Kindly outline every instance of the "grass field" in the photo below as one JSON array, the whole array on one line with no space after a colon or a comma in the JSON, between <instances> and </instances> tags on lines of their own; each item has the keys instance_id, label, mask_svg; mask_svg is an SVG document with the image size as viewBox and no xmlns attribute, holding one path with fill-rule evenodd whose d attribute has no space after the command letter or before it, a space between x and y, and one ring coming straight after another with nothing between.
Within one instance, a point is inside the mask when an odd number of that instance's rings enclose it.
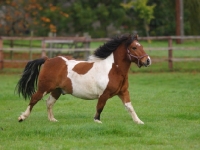
<instances>
[{"instance_id":1,"label":"grass field","mask_svg":"<svg viewBox=\"0 0 200 150\"><path fill-rule=\"evenodd\" d=\"M188 72L138 73L130 73L129 78L130 87L129 89L133 105L139 117L146 124L142 125L138 125L134 123L122 104L118 97L114 97L108 101L101 116L102 124L93 123L93 117L95 113L95 108L97 101L84 101L73 97L69 95L62 96L55 105L54 112L56 118L60 122L48 122L45 101L46 97L37 104L28 119L21 123L17 123L17 119L21 112L25 110L29 101L25 101L14 94L14 88L19 78L19 74L0 74L0 127L0 149L3 150L55 150L82 150L87 149L104 150L147 150L145 149L160 150L162 149L167 150L195 150L200 149L200 72L192 71L194 72Z\"/></svg>"}]
</instances>

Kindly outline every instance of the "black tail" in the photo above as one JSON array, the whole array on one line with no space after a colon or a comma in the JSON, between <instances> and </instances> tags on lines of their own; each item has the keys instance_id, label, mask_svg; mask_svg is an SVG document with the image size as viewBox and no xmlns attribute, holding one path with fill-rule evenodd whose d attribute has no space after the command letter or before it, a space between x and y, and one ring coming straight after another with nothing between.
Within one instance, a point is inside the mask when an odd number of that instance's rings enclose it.
<instances>
[{"instance_id":1,"label":"black tail","mask_svg":"<svg viewBox=\"0 0 200 150\"><path fill-rule=\"evenodd\" d=\"M28 62L24 70L21 78L18 82L16 88L17 92L19 95L20 97L20 93L25 99L29 98L29 100L31 96L35 93L37 84L38 77L41 65L45 62L47 58L40 58L42 59L38 59Z\"/></svg>"}]
</instances>

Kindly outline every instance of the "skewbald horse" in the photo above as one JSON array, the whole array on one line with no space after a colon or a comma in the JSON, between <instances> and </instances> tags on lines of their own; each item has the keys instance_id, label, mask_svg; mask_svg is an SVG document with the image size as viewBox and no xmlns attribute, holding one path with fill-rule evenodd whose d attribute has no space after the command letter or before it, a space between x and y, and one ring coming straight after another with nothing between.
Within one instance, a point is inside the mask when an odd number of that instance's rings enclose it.
<instances>
[{"instance_id":1,"label":"skewbald horse","mask_svg":"<svg viewBox=\"0 0 200 150\"><path fill-rule=\"evenodd\" d=\"M59 56L53 58L49 58L45 57L28 62L23 72L22 76L18 82L16 88L19 95L21 94L25 99L31 99L29 104L26 110L18 117L18 121L20 122L26 119L30 115L31 111L36 103L41 100L43 96L50 93L50 95L46 102L48 114L48 119L51 121L57 121L54 117L52 109L54 104L61 94L70 94L76 97L89 100L98 99L96 109L96 113L94 117L94 122L102 123L100 120L100 115L108 99L116 95L120 98L135 122L139 124L144 124L139 118L136 113L131 103L128 88L128 72L132 61L139 67L151 65L151 59L145 52L142 45L138 41L138 37L136 34L135 36L129 35L130 36L122 35L124 36L119 36L112 39L96 50L93 55L90 56L88 61L78 61ZM39 67L43 64L42 68Z\"/></svg>"}]
</instances>

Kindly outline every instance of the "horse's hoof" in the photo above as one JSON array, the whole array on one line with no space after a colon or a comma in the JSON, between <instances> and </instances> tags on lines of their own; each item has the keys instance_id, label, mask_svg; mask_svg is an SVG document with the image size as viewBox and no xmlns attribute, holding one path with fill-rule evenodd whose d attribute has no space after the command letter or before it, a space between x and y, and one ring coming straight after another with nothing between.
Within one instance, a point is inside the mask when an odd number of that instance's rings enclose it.
<instances>
[{"instance_id":1,"label":"horse's hoof","mask_svg":"<svg viewBox=\"0 0 200 150\"><path fill-rule=\"evenodd\" d=\"M102 124L102 122L100 120L96 119L94 119L94 122Z\"/></svg>"},{"instance_id":2,"label":"horse's hoof","mask_svg":"<svg viewBox=\"0 0 200 150\"><path fill-rule=\"evenodd\" d=\"M18 119L18 122L22 122L23 120L20 116Z\"/></svg>"},{"instance_id":3,"label":"horse's hoof","mask_svg":"<svg viewBox=\"0 0 200 150\"><path fill-rule=\"evenodd\" d=\"M51 119L48 119L52 122L57 122L59 121L54 118Z\"/></svg>"},{"instance_id":4,"label":"horse's hoof","mask_svg":"<svg viewBox=\"0 0 200 150\"><path fill-rule=\"evenodd\" d=\"M140 120L136 121L137 124L144 124L144 122Z\"/></svg>"}]
</instances>

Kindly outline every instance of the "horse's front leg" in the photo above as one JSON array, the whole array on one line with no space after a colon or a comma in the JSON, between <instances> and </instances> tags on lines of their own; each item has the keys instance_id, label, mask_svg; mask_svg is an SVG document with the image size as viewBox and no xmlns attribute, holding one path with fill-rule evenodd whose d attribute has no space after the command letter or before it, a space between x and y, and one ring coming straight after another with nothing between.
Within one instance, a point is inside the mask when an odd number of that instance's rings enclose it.
<instances>
[{"instance_id":1,"label":"horse's front leg","mask_svg":"<svg viewBox=\"0 0 200 150\"><path fill-rule=\"evenodd\" d=\"M108 100L108 95L104 94L100 96L98 100L98 102L96 108L96 113L94 119L94 121L98 123L103 123L100 121L100 117L101 113L102 112L107 100Z\"/></svg>"},{"instance_id":2,"label":"horse's front leg","mask_svg":"<svg viewBox=\"0 0 200 150\"><path fill-rule=\"evenodd\" d=\"M138 124L144 124L144 122L140 120L135 111L130 101L130 99L129 92L127 91L125 92L124 92L118 95L122 101L126 109L127 109L131 116L135 123L136 122Z\"/></svg>"}]
</instances>

